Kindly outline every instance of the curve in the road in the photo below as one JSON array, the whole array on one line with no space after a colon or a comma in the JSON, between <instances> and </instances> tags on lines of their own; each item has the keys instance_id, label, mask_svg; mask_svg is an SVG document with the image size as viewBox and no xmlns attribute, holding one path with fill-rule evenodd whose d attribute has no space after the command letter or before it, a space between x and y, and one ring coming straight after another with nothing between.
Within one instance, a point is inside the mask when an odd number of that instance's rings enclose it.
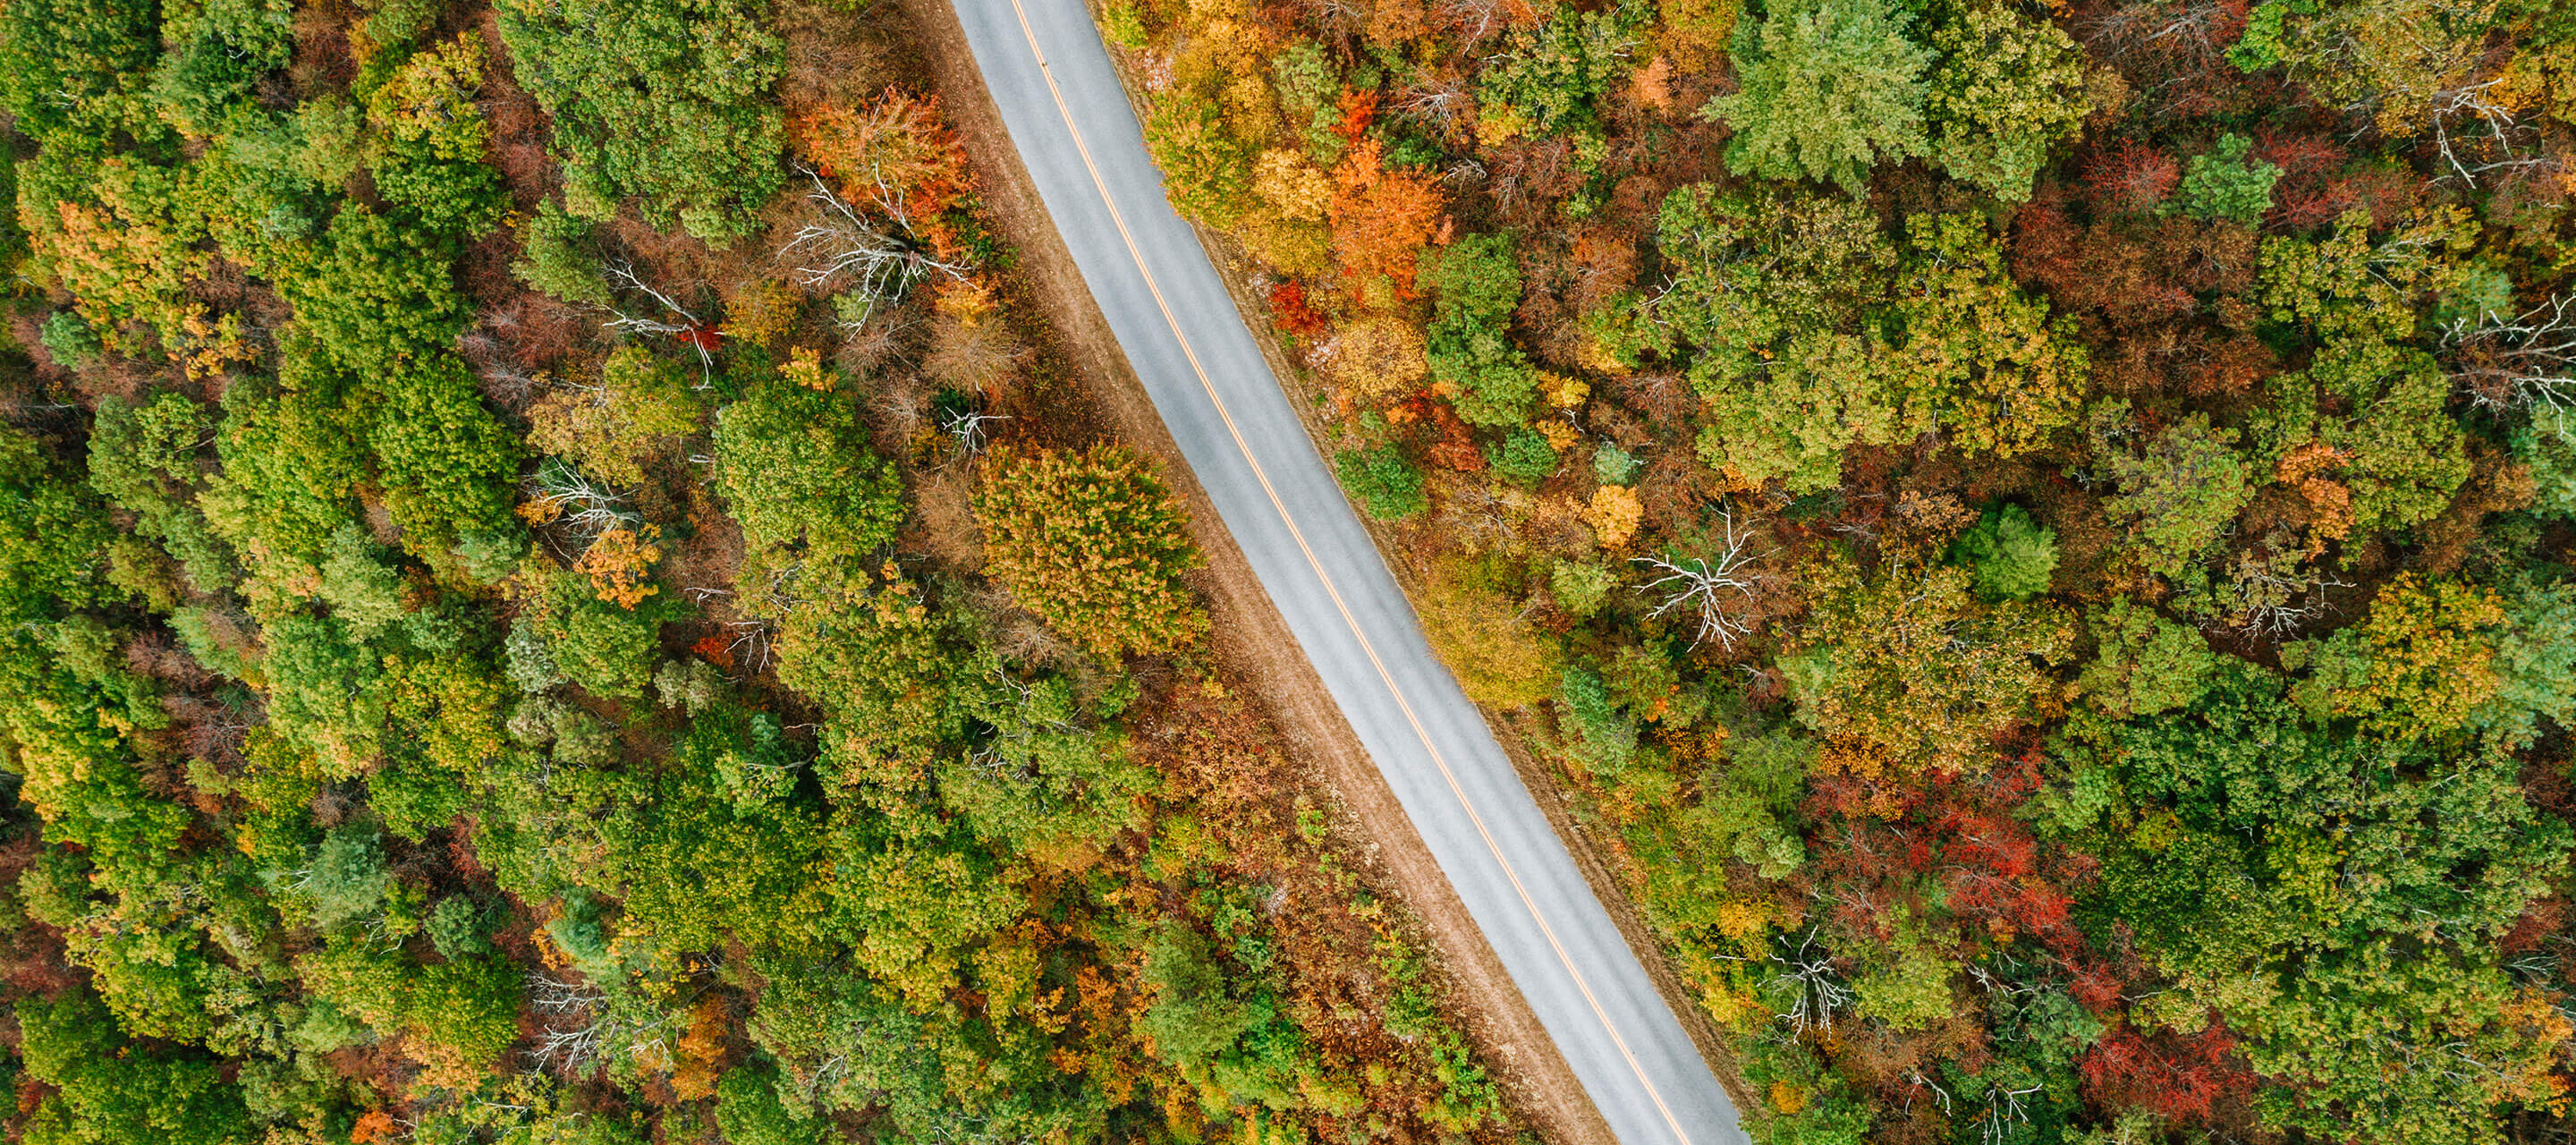
<instances>
[{"instance_id":1,"label":"curve in the road","mask_svg":"<svg viewBox=\"0 0 2576 1145\"><path fill-rule=\"evenodd\" d=\"M980 69L1042 198L1136 371L1231 531L1460 896L1596 1105L1622 1141L1708 1145L1744 1139L1728 1099L1608 919L1470 703L1432 658L1398 589L1376 555L1304 436L1193 233L1171 213L1109 61L1079 0L958 0L958 14ZM1286 460L1287 497L1218 382L1230 371L1252 414L1296 434L1285 455L1272 440L1273 465ZM1188 325L1167 296L1148 244L1198 303ZM1189 324L1229 353L1213 375L1190 335ZM1153 193L1122 208L1112 179ZM1162 330L1128 305L1140 286ZM1354 570L1364 607L1356 611L1342 584ZM1411 676L1426 702L1431 721L1398 676ZM1081 125L1088 118L1104 146L1096 154ZM1049 42L1072 74L1060 80ZM1261 558L1294 549L1294 563ZM1310 525L1327 539L1324 550L1308 537ZM1547 845L1532 848L1531 820ZM1391 723L1410 733L1390 743ZM1255 369L1241 371L1246 348Z\"/></svg>"}]
</instances>

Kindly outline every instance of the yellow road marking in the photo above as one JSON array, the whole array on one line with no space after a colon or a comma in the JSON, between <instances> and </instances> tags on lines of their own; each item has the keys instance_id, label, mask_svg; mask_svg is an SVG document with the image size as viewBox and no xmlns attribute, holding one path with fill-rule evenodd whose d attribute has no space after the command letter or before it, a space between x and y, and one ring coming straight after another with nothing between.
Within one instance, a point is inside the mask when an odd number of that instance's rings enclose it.
<instances>
[{"instance_id":1,"label":"yellow road marking","mask_svg":"<svg viewBox=\"0 0 2576 1145\"><path fill-rule=\"evenodd\" d=\"M1020 0L1010 1L1044 80L1091 179L1132 259L1184 354L1248 466L1455 797L1581 993L1681 1145L1690 1145L1690 1138L1647 1075L1508 860L1357 621L1258 462L1185 335L1108 190L1054 77Z\"/></svg>"}]
</instances>

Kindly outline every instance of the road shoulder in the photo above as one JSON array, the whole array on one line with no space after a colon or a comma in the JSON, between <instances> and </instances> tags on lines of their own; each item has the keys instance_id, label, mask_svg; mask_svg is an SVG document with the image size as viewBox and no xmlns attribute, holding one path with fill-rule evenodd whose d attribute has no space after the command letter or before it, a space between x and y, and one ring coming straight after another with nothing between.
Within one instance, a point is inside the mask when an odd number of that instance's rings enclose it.
<instances>
[{"instance_id":1,"label":"road shoulder","mask_svg":"<svg viewBox=\"0 0 2576 1145\"><path fill-rule=\"evenodd\" d=\"M1327 783L1371 850L1363 856L1401 895L1422 924L1460 996L1475 1003L1461 1018L1506 1085L1511 1101L1549 1141L1565 1145L1615 1145L1615 1139L1464 907L1306 659L1199 485L1121 351L1047 215L986 91L954 13L944 0L897 0L927 52L948 112L978 168L993 181L981 190L991 215L1020 254L1025 278L1048 311L1084 387L1132 445L1160 459L1171 488L1190 506L1193 534L1209 561L1202 584L1211 599L1215 651L1260 688L1262 706L1304 758L1300 761Z\"/></svg>"}]
</instances>

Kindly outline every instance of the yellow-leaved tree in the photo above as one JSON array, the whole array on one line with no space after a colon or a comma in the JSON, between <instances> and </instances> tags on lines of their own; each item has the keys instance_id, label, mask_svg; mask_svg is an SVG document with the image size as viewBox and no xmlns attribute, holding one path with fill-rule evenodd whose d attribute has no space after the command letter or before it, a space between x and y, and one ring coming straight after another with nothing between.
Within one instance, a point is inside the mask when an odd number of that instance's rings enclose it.
<instances>
[{"instance_id":1,"label":"yellow-leaved tree","mask_svg":"<svg viewBox=\"0 0 2576 1145\"><path fill-rule=\"evenodd\" d=\"M1204 562L1186 532L1186 514L1141 459L1121 445L1096 445L1080 452L995 448L971 502L984 534L988 567L1023 605L1060 632L1103 656L1167 652L1191 644L1206 627L1207 617L1193 599L1182 574Z\"/></svg>"}]
</instances>

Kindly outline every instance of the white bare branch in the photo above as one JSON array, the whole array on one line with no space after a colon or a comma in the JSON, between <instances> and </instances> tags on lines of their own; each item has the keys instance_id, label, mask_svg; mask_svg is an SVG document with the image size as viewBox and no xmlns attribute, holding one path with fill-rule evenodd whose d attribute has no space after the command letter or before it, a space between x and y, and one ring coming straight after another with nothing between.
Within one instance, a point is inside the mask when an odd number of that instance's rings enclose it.
<instances>
[{"instance_id":1,"label":"white bare branch","mask_svg":"<svg viewBox=\"0 0 2576 1145\"><path fill-rule=\"evenodd\" d=\"M971 408L941 413L938 419L942 430L956 442L961 456L972 457L980 453L988 440L988 424L1012 420L1008 415L993 414Z\"/></svg>"},{"instance_id":2,"label":"white bare branch","mask_svg":"<svg viewBox=\"0 0 2576 1145\"><path fill-rule=\"evenodd\" d=\"M2528 409L2535 418L2546 415L2563 418L2576 409L2576 298L2555 296L2520 314L2508 317L2491 312L2456 319L2442 330L2440 342L2451 379L2476 406L2498 413Z\"/></svg>"},{"instance_id":3,"label":"white bare branch","mask_svg":"<svg viewBox=\"0 0 2576 1145\"><path fill-rule=\"evenodd\" d=\"M2465 184L2475 188L2479 176L2498 171L2530 168L2546 161L2538 153L2516 150L2515 140L2527 130L2511 110L2492 99L2493 89L2505 81L2500 77L2435 93L2430 108L2435 147L2445 165Z\"/></svg>"},{"instance_id":4,"label":"white bare branch","mask_svg":"<svg viewBox=\"0 0 2576 1145\"><path fill-rule=\"evenodd\" d=\"M1715 637L1723 647L1731 648L1737 638L1751 635L1752 626L1729 606L1752 602L1756 581L1746 572L1753 563L1769 553L1748 553L1752 530L1740 527L1730 508L1721 509L1723 536L1715 556L1682 556L1670 553L1632 558L1632 563L1659 575L1635 587L1639 592L1661 593L1663 598L1648 615L1657 618L1673 612L1696 612L1698 624L1692 640L1693 646Z\"/></svg>"},{"instance_id":5,"label":"white bare branch","mask_svg":"<svg viewBox=\"0 0 2576 1145\"><path fill-rule=\"evenodd\" d=\"M697 388L704 389L712 382L712 358L701 332L706 328L703 322L668 296L643 280L628 262L621 260L604 267L604 274L612 288L632 289L648 295L668 311L682 319L685 324L674 324L658 318L630 315L611 306L609 310L614 317L602 326L625 333L653 335L674 338L691 347L701 362L703 379Z\"/></svg>"},{"instance_id":6,"label":"white bare branch","mask_svg":"<svg viewBox=\"0 0 2576 1145\"><path fill-rule=\"evenodd\" d=\"M1832 952L1818 944L1816 931L1812 928L1804 934L1795 952L1777 952L1771 958L1775 970L1767 988L1786 997L1787 1005L1776 1016L1799 1035L1832 1030L1835 1014L1850 1007L1855 995L1834 970Z\"/></svg>"},{"instance_id":7,"label":"white bare branch","mask_svg":"<svg viewBox=\"0 0 2576 1145\"><path fill-rule=\"evenodd\" d=\"M525 488L530 500L554 512L554 518L584 541L596 539L600 534L636 522L641 518L625 505L626 497L609 486L599 483L562 458L548 457L529 478Z\"/></svg>"},{"instance_id":8,"label":"white bare branch","mask_svg":"<svg viewBox=\"0 0 2576 1145\"><path fill-rule=\"evenodd\" d=\"M858 214L810 168L798 168L813 184L806 197L824 208L821 220L804 225L778 252L781 258L798 262L797 274L804 286L815 287L847 278L868 301L860 317L844 326L863 325L879 303L896 300L921 279L935 273L960 281L967 278L968 266L938 259L906 240L880 230ZM906 232L911 230L901 190L888 187L880 175L873 201Z\"/></svg>"}]
</instances>

